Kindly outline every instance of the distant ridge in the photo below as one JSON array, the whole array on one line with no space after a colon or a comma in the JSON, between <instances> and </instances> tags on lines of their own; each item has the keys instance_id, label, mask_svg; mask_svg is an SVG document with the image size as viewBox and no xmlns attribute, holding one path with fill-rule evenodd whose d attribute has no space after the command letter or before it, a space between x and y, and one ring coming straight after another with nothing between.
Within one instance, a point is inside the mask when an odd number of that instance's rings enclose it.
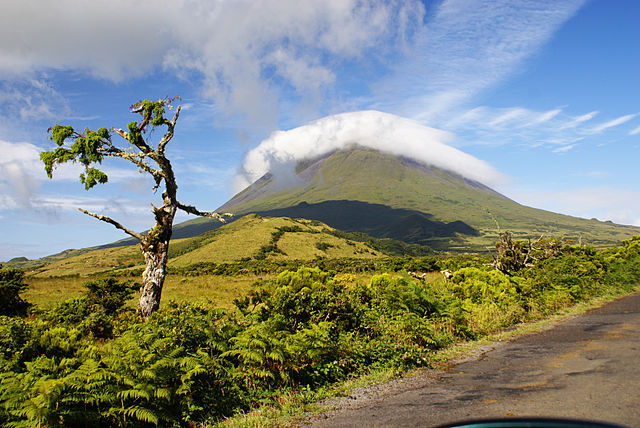
<instances>
[{"instance_id":1,"label":"distant ridge","mask_svg":"<svg viewBox=\"0 0 640 428\"><path fill-rule=\"evenodd\" d=\"M348 236L317 221L267 217L249 214L221 228L206 232L195 237L172 240L169 250L169 269L178 269L201 263L232 263L242 260L312 260L318 258L379 258L387 255L377 247L375 240ZM76 250L67 257L53 258L37 261L31 261L32 265L27 267L32 277L86 276L100 274L127 274L132 270L142 270L145 265L138 246L116 246L109 248L94 248L84 251Z\"/></svg>"}]
</instances>

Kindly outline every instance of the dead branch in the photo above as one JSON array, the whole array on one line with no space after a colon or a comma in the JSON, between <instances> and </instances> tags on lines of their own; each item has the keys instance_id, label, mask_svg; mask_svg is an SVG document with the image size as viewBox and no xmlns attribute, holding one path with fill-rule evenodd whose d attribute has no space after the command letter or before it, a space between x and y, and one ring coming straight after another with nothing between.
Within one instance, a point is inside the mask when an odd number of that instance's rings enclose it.
<instances>
[{"instance_id":1,"label":"dead branch","mask_svg":"<svg viewBox=\"0 0 640 428\"><path fill-rule=\"evenodd\" d=\"M234 215L231 213L203 212L199 211L193 206L184 205L177 201L176 200L177 207L182 210L188 213L199 216L213 218L218 220L223 223L227 223L225 217L231 217Z\"/></svg>"},{"instance_id":2,"label":"dead branch","mask_svg":"<svg viewBox=\"0 0 640 428\"><path fill-rule=\"evenodd\" d=\"M118 229L122 230L133 237L139 239L141 242L144 238L142 235L127 228L111 218L107 216L95 214L81 208L77 209L82 212L99 220L109 223L113 225Z\"/></svg>"}]
</instances>

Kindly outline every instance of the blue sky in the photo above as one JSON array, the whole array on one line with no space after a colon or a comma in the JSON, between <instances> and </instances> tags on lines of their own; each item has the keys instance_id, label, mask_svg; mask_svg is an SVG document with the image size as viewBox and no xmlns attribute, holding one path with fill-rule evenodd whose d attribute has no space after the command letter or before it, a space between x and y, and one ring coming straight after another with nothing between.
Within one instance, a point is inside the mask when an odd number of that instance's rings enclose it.
<instances>
[{"instance_id":1,"label":"blue sky","mask_svg":"<svg viewBox=\"0 0 640 428\"><path fill-rule=\"evenodd\" d=\"M32 259L67 249L101 244L125 237L119 230L76 211L78 207L109 215L132 229L143 230L151 226L152 183L123 161L105 163L111 182L87 192L78 181L79 168L60 168L49 181L38 159L39 152L52 147L45 130L54 124L70 124L77 128L123 127L134 119L127 107L138 100L181 95L183 110L169 151L178 179L180 200L213 211L264 171L358 140L373 147L464 170L520 203L572 215L640 226L640 170L637 166L640 141L640 25L640 3L636 0L454 0L432 1L408 0L358 2L354 0L146 1L17 0L5 5L0 20L0 261L23 255Z\"/></svg>"}]
</instances>

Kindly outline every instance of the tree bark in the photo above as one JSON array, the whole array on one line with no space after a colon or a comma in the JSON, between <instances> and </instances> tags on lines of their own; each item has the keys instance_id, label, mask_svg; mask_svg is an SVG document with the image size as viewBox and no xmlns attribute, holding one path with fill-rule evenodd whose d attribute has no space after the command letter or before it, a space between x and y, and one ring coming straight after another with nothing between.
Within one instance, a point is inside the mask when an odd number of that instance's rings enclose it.
<instances>
[{"instance_id":1,"label":"tree bark","mask_svg":"<svg viewBox=\"0 0 640 428\"><path fill-rule=\"evenodd\" d=\"M164 204L159 208L154 208L154 213L156 220L156 224L141 241L141 250L145 259L146 267L142 276L143 283L141 289L141 293L138 310L145 321L159 308L162 290L166 274L166 267L168 259L169 242L171 238L173 221L177 210L176 204L169 198L166 192L163 193Z\"/></svg>"},{"instance_id":2,"label":"tree bark","mask_svg":"<svg viewBox=\"0 0 640 428\"><path fill-rule=\"evenodd\" d=\"M161 242L154 247L142 248L146 266L142 276L143 282L141 289L141 294L138 307L140 313L144 320L147 320L153 312L157 311L159 307L163 285L166 274L166 266L168 258L168 243Z\"/></svg>"}]
</instances>

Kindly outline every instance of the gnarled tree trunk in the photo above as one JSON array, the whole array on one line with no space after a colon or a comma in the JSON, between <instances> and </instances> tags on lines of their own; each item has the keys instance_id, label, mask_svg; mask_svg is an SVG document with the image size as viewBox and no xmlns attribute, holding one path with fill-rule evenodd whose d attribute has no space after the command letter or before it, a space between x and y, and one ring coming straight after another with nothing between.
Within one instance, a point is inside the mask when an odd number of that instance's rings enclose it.
<instances>
[{"instance_id":1,"label":"gnarled tree trunk","mask_svg":"<svg viewBox=\"0 0 640 428\"><path fill-rule=\"evenodd\" d=\"M138 310L143 318L147 320L151 314L159 308L162 290L166 274L166 267L168 259L168 254L169 244L172 233L172 226L177 208L170 198L163 192L164 204L161 208L154 208L154 213L156 220L156 224L141 241L141 250L145 259L146 267L142 276L143 283L141 289L141 294L138 307Z\"/></svg>"},{"instance_id":2,"label":"gnarled tree trunk","mask_svg":"<svg viewBox=\"0 0 640 428\"><path fill-rule=\"evenodd\" d=\"M166 243L160 243L153 249L143 249L143 253L146 265L145 269L142 276L143 283L141 289L141 294L139 302L138 309L143 319L147 320L151 314L159 308L162 290L166 274L166 266L168 258L168 242Z\"/></svg>"}]
</instances>

